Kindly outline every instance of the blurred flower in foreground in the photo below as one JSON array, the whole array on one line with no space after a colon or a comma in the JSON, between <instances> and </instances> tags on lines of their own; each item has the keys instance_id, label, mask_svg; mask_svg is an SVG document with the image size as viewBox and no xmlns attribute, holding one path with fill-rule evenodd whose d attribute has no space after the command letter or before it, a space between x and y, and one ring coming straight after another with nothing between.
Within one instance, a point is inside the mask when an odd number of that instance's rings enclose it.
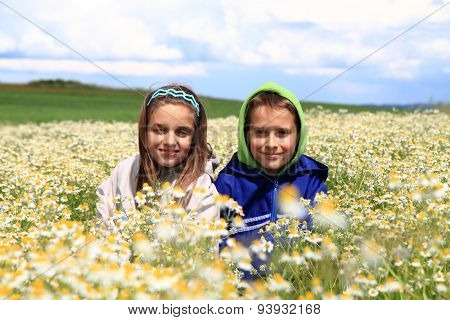
<instances>
[{"instance_id":1,"label":"blurred flower in foreground","mask_svg":"<svg viewBox=\"0 0 450 320\"><path fill-rule=\"evenodd\" d=\"M233 227L238 228L242 228L246 226L246 225L243 218L239 215L236 215L236 216L232 218L232 223Z\"/></svg>"},{"instance_id":2,"label":"blurred flower in foreground","mask_svg":"<svg viewBox=\"0 0 450 320\"><path fill-rule=\"evenodd\" d=\"M325 227L329 227L337 229L345 229L347 226L347 222L345 218L337 214L335 205L333 200L326 198L318 204L317 209L317 214L315 217L315 221L321 226Z\"/></svg>"},{"instance_id":3,"label":"blurred flower in foreground","mask_svg":"<svg viewBox=\"0 0 450 320\"><path fill-rule=\"evenodd\" d=\"M255 240L250 247L252 251L256 253L260 259L264 260L268 259L266 253L270 253L274 247L272 242L268 241L262 236L259 240Z\"/></svg>"},{"instance_id":4,"label":"blurred flower in foreground","mask_svg":"<svg viewBox=\"0 0 450 320\"><path fill-rule=\"evenodd\" d=\"M157 226L156 232L159 239L164 240L168 240L177 236L177 233L175 228L173 222L169 221L161 221Z\"/></svg>"},{"instance_id":5,"label":"blurred flower in foreground","mask_svg":"<svg viewBox=\"0 0 450 320\"><path fill-rule=\"evenodd\" d=\"M185 192L183 190L180 186L174 186L172 190L172 194L174 198L179 199L185 196Z\"/></svg>"},{"instance_id":6,"label":"blurred flower in foreground","mask_svg":"<svg viewBox=\"0 0 450 320\"><path fill-rule=\"evenodd\" d=\"M278 207L281 213L289 217L297 219L302 220L306 218L308 214L308 210L303 205L300 201L300 195L298 189L292 184L286 184L282 186L278 195Z\"/></svg>"},{"instance_id":7,"label":"blurred flower in foreground","mask_svg":"<svg viewBox=\"0 0 450 320\"><path fill-rule=\"evenodd\" d=\"M418 183L419 187L413 195L413 201L421 201L429 199L439 200L445 197L448 191L448 183L441 183L434 173L431 174L423 175L418 179Z\"/></svg>"},{"instance_id":8,"label":"blurred flower in foreground","mask_svg":"<svg viewBox=\"0 0 450 320\"><path fill-rule=\"evenodd\" d=\"M138 204L139 205L143 205L147 202L146 199L145 195L139 191L136 193L135 200Z\"/></svg>"},{"instance_id":9,"label":"blurred flower in foreground","mask_svg":"<svg viewBox=\"0 0 450 320\"><path fill-rule=\"evenodd\" d=\"M383 284L378 287L379 291L384 292L399 292L403 290L403 288L401 284L397 281L391 277L389 277Z\"/></svg>"},{"instance_id":10,"label":"blurred flower in foreground","mask_svg":"<svg viewBox=\"0 0 450 320\"><path fill-rule=\"evenodd\" d=\"M312 291L314 294L321 294L323 292L323 288L322 287L320 278L316 277L313 277L311 281L311 285Z\"/></svg>"},{"instance_id":11,"label":"blurred flower in foreground","mask_svg":"<svg viewBox=\"0 0 450 320\"><path fill-rule=\"evenodd\" d=\"M402 185L401 181L398 177L394 176L389 179L389 183L388 185L389 189L394 190L396 190L402 187Z\"/></svg>"},{"instance_id":12,"label":"blurred flower in foreground","mask_svg":"<svg viewBox=\"0 0 450 320\"><path fill-rule=\"evenodd\" d=\"M226 209L228 214L226 214L227 218L228 221L233 215L234 214L244 216L244 214L241 206L233 199L226 195L218 194L213 197L215 198L214 199L215 205L218 211Z\"/></svg>"},{"instance_id":13,"label":"blurred flower in foreground","mask_svg":"<svg viewBox=\"0 0 450 320\"><path fill-rule=\"evenodd\" d=\"M277 273L273 275L273 277L268 280L267 285L268 289L271 291L289 291L291 290L291 286L290 282L286 281L279 273Z\"/></svg>"},{"instance_id":14,"label":"blurred flower in foreground","mask_svg":"<svg viewBox=\"0 0 450 320\"><path fill-rule=\"evenodd\" d=\"M376 267L382 264L384 260L385 249L380 245L375 242L375 241L371 239L369 240L365 240L361 243L360 247L361 253L362 258L366 261L368 265L372 267Z\"/></svg>"},{"instance_id":15,"label":"blurred flower in foreground","mask_svg":"<svg viewBox=\"0 0 450 320\"><path fill-rule=\"evenodd\" d=\"M436 285L436 289L438 292L445 293L447 292L447 286L446 288L445 284L441 283L439 283Z\"/></svg>"},{"instance_id":16,"label":"blurred flower in foreground","mask_svg":"<svg viewBox=\"0 0 450 320\"><path fill-rule=\"evenodd\" d=\"M222 258L229 259L236 263L239 268L249 271L252 268L250 255L246 247L239 242L232 238L228 238L226 242L227 246L222 251L220 255Z\"/></svg>"},{"instance_id":17,"label":"blurred flower in foreground","mask_svg":"<svg viewBox=\"0 0 450 320\"><path fill-rule=\"evenodd\" d=\"M285 253L282 254L280 261L282 262L293 263L297 265L300 265L305 263L305 258L302 256L300 254L297 250L294 250L291 254Z\"/></svg>"},{"instance_id":18,"label":"blurred flower in foreground","mask_svg":"<svg viewBox=\"0 0 450 320\"><path fill-rule=\"evenodd\" d=\"M324 239L322 245L322 252L323 252L331 257L331 258L336 259L338 256L339 251L337 246L333 243L331 238L327 237L325 238Z\"/></svg>"},{"instance_id":19,"label":"blurred flower in foreground","mask_svg":"<svg viewBox=\"0 0 450 320\"><path fill-rule=\"evenodd\" d=\"M133 241L135 249L136 249L136 253L140 255L144 255L142 256L147 259L151 259L154 258L155 252L154 246L144 234L140 233L136 233L133 237Z\"/></svg>"}]
</instances>

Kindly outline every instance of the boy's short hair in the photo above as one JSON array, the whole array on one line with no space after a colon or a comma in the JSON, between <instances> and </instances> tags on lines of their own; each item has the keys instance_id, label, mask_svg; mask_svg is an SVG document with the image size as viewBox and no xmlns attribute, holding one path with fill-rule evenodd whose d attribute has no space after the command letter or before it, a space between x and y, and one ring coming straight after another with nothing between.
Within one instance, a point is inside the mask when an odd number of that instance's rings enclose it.
<instances>
[{"instance_id":1,"label":"boy's short hair","mask_svg":"<svg viewBox=\"0 0 450 320\"><path fill-rule=\"evenodd\" d=\"M298 113L296 109L292 103L287 99L274 92L266 91L258 94L251 99L248 104L247 110L247 114L245 120L244 128L248 129L250 122L249 116L251 110L260 106L268 106L272 108L281 109L286 109L290 111L295 117L296 121L296 126L298 135L300 135L301 124Z\"/></svg>"}]
</instances>

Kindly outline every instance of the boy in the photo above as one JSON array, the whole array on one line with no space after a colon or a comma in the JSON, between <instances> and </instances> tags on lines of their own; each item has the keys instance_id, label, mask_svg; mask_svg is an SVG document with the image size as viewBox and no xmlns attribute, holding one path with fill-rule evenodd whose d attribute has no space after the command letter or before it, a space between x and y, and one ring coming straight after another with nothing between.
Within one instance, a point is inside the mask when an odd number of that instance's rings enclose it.
<instances>
[{"instance_id":1,"label":"boy","mask_svg":"<svg viewBox=\"0 0 450 320\"><path fill-rule=\"evenodd\" d=\"M264 84L246 99L240 111L238 133L238 151L223 170L219 174L215 184L219 193L228 195L238 202L243 209L245 215L244 219L245 227L238 228L236 232L230 236L248 247L257 239L261 237L259 230L269 223L277 220L277 193L281 185L288 183L295 185L303 198L310 199L313 204L316 193L327 192L327 188L325 184L328 174L328 167L303 154L307 138L303 112L299 101L293 93L271 81ZM257 271L263 262L256 257L252 257L252 265ZM244 271L244 279L248 280L255 277ZM219 249L224 248L226 239L223 239ZM272 241L273 237L266 233L265 238ZM310 229L309 216L306 221Z\"/></svg>"}]
</instances>

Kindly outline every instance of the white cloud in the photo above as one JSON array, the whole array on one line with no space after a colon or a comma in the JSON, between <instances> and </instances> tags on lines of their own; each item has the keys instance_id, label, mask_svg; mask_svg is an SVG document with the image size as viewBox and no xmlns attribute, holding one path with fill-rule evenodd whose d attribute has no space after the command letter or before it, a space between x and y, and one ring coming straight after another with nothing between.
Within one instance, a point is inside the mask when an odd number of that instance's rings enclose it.
<instances>
[{"instance_id":1,"label":"white cloud","mask_svg":"<svg viewBox=\"0 0 450 320\"><path fill-rule=\"evenodd\" d=\"M171 25L171 34L195 42L206 44L209 51L217 60L227 63L238 63L250 65L268 64L282 67L292 73L296 70L316 70L321 74L332 74L326 70L350 66L361 60L408 27L436 9L442 4L431 0L400 1L382 0L375 3L362 3L356 0L333 2L320 2L285 0L267 2L253 1L222 1L224 16L223 20L201 15L194 21L178 21ZM410 79L416 76L425 62L432 63L429 50L425 52L418 49L435 36L426 32L426 27L435 27L444 22L450 22L450 9L440 11L410 33L406 34L364 61L359 67L370 67L374 75L406 79ZM437 55L448 57L447 44L435 42L431 46ZM311 23L310 26L296 26L296 23Z\"/></svg>"},{"instance_id":2,"label":"white cloud","mask_svg":"<svg viewBox=\"0 0 450 320\"><path fill-rule=\"evenodd\" d=\"M264 56L264 59L260 59L266 63L279 64L292 64L292 59L294 59L291 50L290 46L285 43L278 43L275 41L263 41L257 49L257 52Z\"/></svg>"},{"instance_id":3,"label":"white cloud","mask_svg":"<svg viewBox=\"0 0 450 320\"><path fill-rule=\"evenodd\" d=\"M342 91L349 94L361 94L374 93L378 90L377 86L373 85L369 85L361 83L344 81L339 82L333 83L333 86L340 91Z\"/></svg>"},{"instance_id":4,"label":"white cloud","mask_svg":"<svg viewBox=\"0 0 450 320\"><path fill-rule=\"evenodd\" d=\"M340 68L327 68L321 67L313 68L309 68L305 67L307 68L288 68L284 69L284 72L289 75L305 75L324 76L328 76L330 77L339 75L339 74L345 70L346 69Z\"/></svg>"},{"instance_id":5,"label":"white cloud","mask_svg":"<svg viewBox=\"0 0 450 320\"><path fill-rule=\"evenodd\" d=\"M153 63L149 70L158 70L156 62L175 61L178 66L205 59L221 64L260 65L270 65L290 74L308 74L322 76L334 76L334 71L351 66L397 34L441 5L432 0L382 0L371 3L352 0L317 2L292 0L262 1L255 0L210 2L173 0L164 2L144 1L69 0L62 3L47 0L34 3L13 3L18 10L85 56L97 60L123 60L125 64L134 61L139 65ZM407 79L416 77L425 64L435 63L435 57L445 60L450 56L450 45L448 40L431 31L447 27L450 21L450 9L442 10L415 29L366 60L360 67L370 67L374 75ZM0 53L15 49L28 58L57 58L76 61L78 56L23 20L21 28L10 28L0 18ZM201 64L201 75L206 73L206 66ZM118 68L117 62L113 62L114 68Z\"/></svg>"},{"instance_id":6,"label":"white cloud","mask_svg":"<svg viewBox=\"0 0 450 320\"><path fill-rule=\"evenodd\" d=\"M25 32L21 35L16 44L18 50L23 54L27 56L61 57L68 56L73 54L69 49L63 46L55 40L41 31L33 27L27 27Z\"/></svg>"},{"instance_id":7,"label":"white cloud","mask_svg":"<svg viewBox=\"0 0 450 320\"><path fill-rule=\"evenodd\" d=\"M374 49L358 41L352 36L331 34L320 30L292 30L278 26L273 26L261 32L264 27L247 26L243 21L236 25L232 24L220 25L206 17L200 17L196 20L187 22L177 21L170 23L169 32L173 35L206 46L206 51L216 59L223 62L250 65L268 64L286 66L323 66L325 59L343 62L349 64L364 56ZM230 12L227 17L233 16Z\"/></svg>"},{"instance_id":8,"label":"white cloud","mask_svg":"<svg viewBox=\"0 0 450 320\"><path fill-rule=\"evenodd\" d=\"M445 67L443 70L444 73L449 74L450 74L450 67Z\"/></svg>"},{"instance_id":9,"label":"white cloud","mask_svg":"<svg viewBox=\"0 0 450 320\"><path fill-rule=\"evenodd\" d=\"M408 2L404 1L382 1L373 5L359 5L360 2L348 1L341 2L337 5L330 2L326 5L308 2L284 1L275 3L248 1L243 2L223 1L224 21L204 14L191 21L175 21L170 23L169 31L172 36L180 37L194 43L200 43L211 56L224 63L237 63L247 65L271 65L280 66L286 70L323 70L319 74L327 74L326 70L351 66L371 53L406 27L405 21L416 22L419 16L438 6L427 1ZM380 74L386 74L397 77L410 78L415 73L406 71L392 63L392 54L388 54L389 50L385 48L363 62L365 66L377 66ZM405 38L393 43L403 43L403 47L397 47L395 60L419 60L421 56L407 56L416 50L415 46L422 42L416 38ZM310 22L317 25L311 27L303 28L290 25L276 24L281 21L290 23L299 22ZM366 30L369 26L374 30Z\"/></svg>"},{"instance_id":10,"label":"white cloud","mask_svg":"<svg viewBox=\"0 0 450 320\"><path fill-rule=\"evenodd\" d=\"M195 63L176 65L164 63L154 62L118 61L95 61L96 64L110 73L116 75L139 76L150 76L154 75L167 76L206 76L206 71L202 63ZM0 59L0 69L16 71L25 71L41 73L52 73L56 72L82 74L100 74L104 72L92 64L86 61L63 59L59 60L45 59Z\"/></svg>"},{"instance_id":11,"label":"white cloud","mask_svg":"<svg viewBox=\"0 0 450 320\"><path fill-rule=\"evenodd\" d=\"M15 42L11 37L0 31L0 53L5 52L11 51L15 49Z\"/></svg>"},{"instance_id":12,"label":"white cloud","mask_svg":"<svg viewBox=\"0 0 450 320\"><path fill-rule=\"evenodd\" d=\"M428 41L424 41L420 46L419 49L420 49L422 54L433 58L441 58L447 60L450 56L450 40L443 38L439 38L435 39L432 39Z\"/></svg>"},{"instance_id":13,"label":"white cloud","mask_svg":"<svg viewBox=\"0 0 450 320\"><path fill-rule=\"evenodd\" d=\"M413 79L421 65L421 61L418 59L401 59L399 60L395 60L387 63L385 67L387 69L384 74L384 76L389 78L404 79L408 80L409 79Z\"/></svg>"},{"instance_id":14,"label":"white cloud","mask_svg":"<svg viewBox=\"0 0 450 320\"><path fill-rule=\"evenodd\" d=\"M289 0L268 1L264 2L256 0L249 0L245 1L223 1L224 6L232 7L239 15L241 20L253 22L265 23L272 20L287 23L313 23L327 29L336 31L351 30L379 30L388 28L403 27L408 23L417 21L443 4L432 0L381 0L374 2L362 2L358 0L327 1ZM442 10L430 19L435 22L450 21L450 11Z\"/></svg>"},{"instance_id":15,"label":"white cloud","mask_svg":"<svg viewBox=\"0 0 450 320\"><path fill-rule=\"evenodd\" d=\"M260 54L264 55L266 63L280 64L307 67L325 67L328 61L339 61L340 64L349 65L359 60L373 50L373 48L348 38L344 36L325 33L319 30L315 31L303 31L283 30L281 29L268 32L266 39L257 50Z\"/></svg>"},{"instance_id":16,"label":"white cloud","mask_svg":"<svg viewBox=\"0 0 450 320\"><path fill-rule=\"evenodd\" d=\"M66 44L82 54L95 59L107 59L178 60L183 57L183 52L178 48L173 47L164 42L165 29L157 30L152 22L156 16L161 21L157 11L143 11L138 15L133 15L129 9L139 9L138 3L114 2L99 0L90 1L66 1L62 4L50 1L43 1L35 8L32 3L30 8L16 4L17 10L39 25L45 30ZM45 57L75 57L74 53L29 23L22 21L23 26L21 32L12 30L11 34L16 41L18 47L23 54L30 57L36 56Z\"/></svg>"}]
</instances>

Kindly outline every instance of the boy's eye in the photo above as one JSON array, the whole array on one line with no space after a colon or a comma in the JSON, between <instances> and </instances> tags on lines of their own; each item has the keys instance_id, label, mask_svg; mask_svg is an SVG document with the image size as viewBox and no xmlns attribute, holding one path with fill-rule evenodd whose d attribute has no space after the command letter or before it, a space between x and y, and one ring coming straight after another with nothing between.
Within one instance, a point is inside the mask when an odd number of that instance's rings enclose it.
<instances>
[{"instance_id":1,"label":"boy's eye","mask_svg":"<svg viewBox=\"0 0 450 320\"><path fill-rule=\"evenodd\" d=\"M255 129L254 131L255 135L260 136L264 136L266 134L266 130L262 129Z\"/></svg>"},{"instance_id":2,"label":"boy's eye","mask_svg":"<svg viewBox=\"0 0 450 320\"><path fill-rule=\"evenodd\" d=\"M277 131L278 136L282 137L287 136L290 132L287 130L281 129Z\"/></svg>"}]
</instances>

